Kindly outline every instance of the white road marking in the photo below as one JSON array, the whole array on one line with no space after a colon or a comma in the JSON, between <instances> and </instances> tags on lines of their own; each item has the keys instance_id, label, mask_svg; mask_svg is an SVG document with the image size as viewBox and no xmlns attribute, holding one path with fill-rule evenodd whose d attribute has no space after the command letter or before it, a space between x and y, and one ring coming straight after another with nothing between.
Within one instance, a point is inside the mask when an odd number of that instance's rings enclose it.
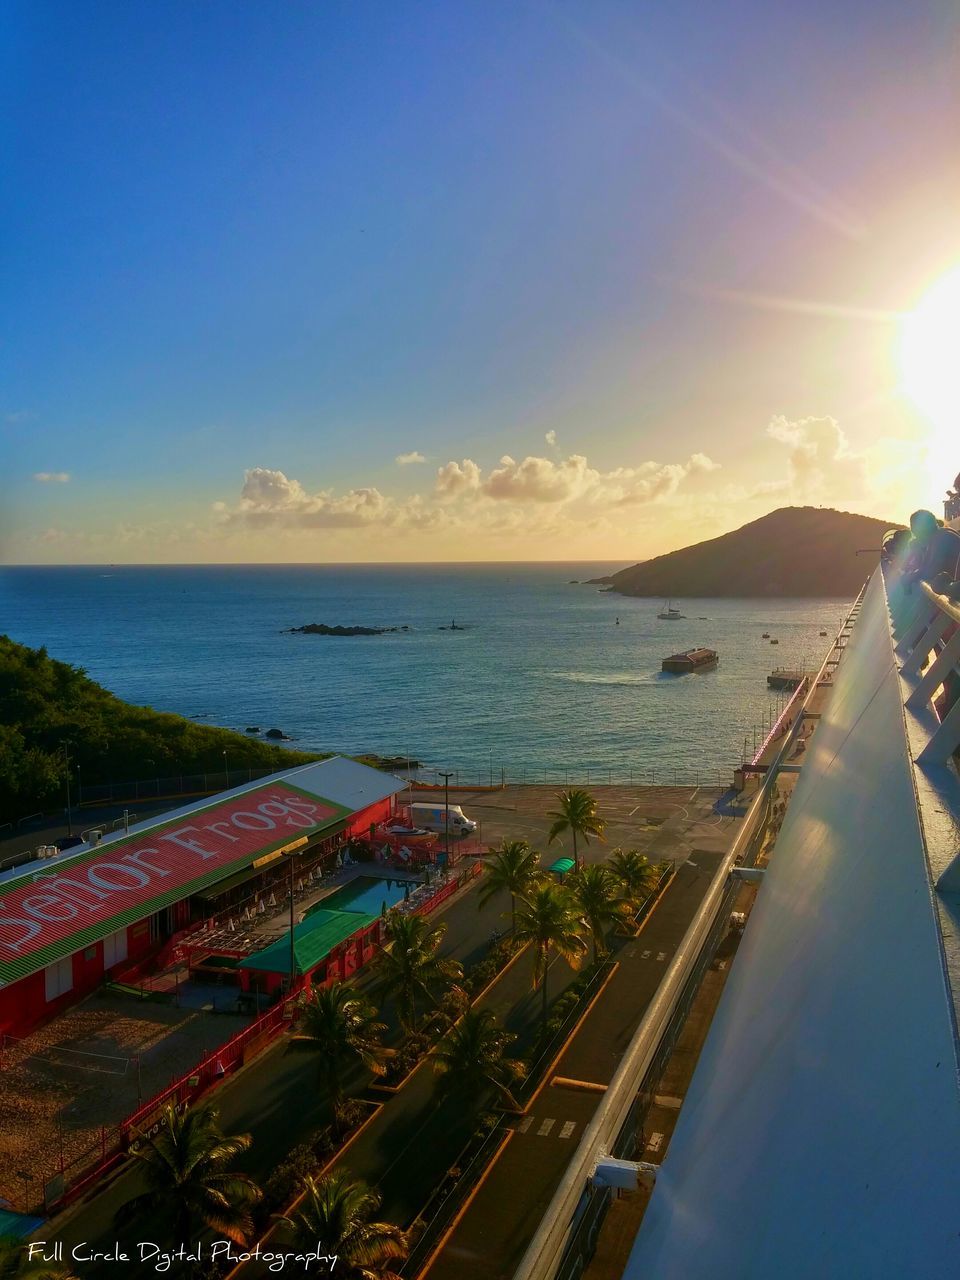
<instances>
[{"instance_id":1,"label":"white road marking","mask_svg":"<svg viewBox=\"0 0 960 1280\"><path fill-rule=\"evenodd\" d=\"M664 1135L658 1132L653 1134L647 1144L647 1150L654 1152L659 1151L663 1141Z\"/></svg>"},{"instance_id":2,"label":"white road marking","mask_svg":"<svg viewBox=\"0 0 960 1280\"><path fill-rule=\"evenodd\" d=\"M645 959L649 958L651 954L652 954L650 950L644 950L641 955L641 959Z\"/></svg>"},{"instance_id":3,"label":"white road marking","mask_svg":"<svg viewBox=\"0 0 960 1280\"><path fill-rule=\"evenodd\" d=\"M532 1123L534 1118L532 1115L527 1115L517 1127L517 1132L524 1133L528 1130Z\"/></svg>"},{"instance_id":4,"label":"white road marking","mask_svg":"<svg viewBox=\"0 0 960 1280\"><path fill-rule=\"evenodd\" d=\"M657 954L657 961L660 962L664 961L667 953L662 951Z\"/></svg>"},{"instance_id":5,"label":"white road marking","mask_svg":"<svg viewBox=\"0 0 960 1280\"><path fill-rule=\"evenodd\" d=\"M723 971L727 966L727 961L719 961L717 967L718 970Z\"/></svg>"},{"instance_id":6,"label":"white road marking","mask_svg":"<svg viewBox=\"0 0 960 1280\"><path fill-rule=\"evenodd\" d=\"M537 1131L537 1136L547 1136L557 1121L552 1118L544 1120Z\"/></svg>"},{"instance_id":7,"label":"white road marking","mask_svg":"<svg viewBox=\"0 0 960 1280\"><path fill-rule=\"evenodd\" d=\"M563 1124L558 1136L563 1139L569 1138L576 1126L576 1122L568 1121Z\"/></svg>"},{"instance_id":8,"label":"white road marking","mask_svg":"<svg viewBox=\"0 0 960 1280\"><path fill-rule=\"evenodd\" d=\"M637 804L630 812L627 816L632 817L638 810L641 806Z\"/></svg>"}]
</instances>

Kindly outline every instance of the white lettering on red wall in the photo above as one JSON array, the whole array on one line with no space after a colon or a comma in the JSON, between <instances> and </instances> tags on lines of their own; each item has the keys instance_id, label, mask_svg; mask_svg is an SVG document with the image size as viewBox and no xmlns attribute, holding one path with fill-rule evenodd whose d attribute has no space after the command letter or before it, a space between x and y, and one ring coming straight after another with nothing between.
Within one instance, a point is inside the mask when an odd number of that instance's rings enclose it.
<instances>
[{"instance_id":1,"label":"white lettering on red wall","mask_svg":"<svg viewBox=\"0 0 960 1280\"><path fill-rule=\"evenodd\" d=\"M195 815L193 822L172 824L141 836L114 841L70 864L61 875L52 869L0 896L0 980L17 977L23 968L5 974L5 963L38 953L88 926L98 926L137 906L148 912L151 900L174 889L186 896L197 881L210 882L212 872L246 864L255 857L293 841L300 834L349 812L341 806L305 795L282 783L253 790Z\"/></svg>"}]
</instances>

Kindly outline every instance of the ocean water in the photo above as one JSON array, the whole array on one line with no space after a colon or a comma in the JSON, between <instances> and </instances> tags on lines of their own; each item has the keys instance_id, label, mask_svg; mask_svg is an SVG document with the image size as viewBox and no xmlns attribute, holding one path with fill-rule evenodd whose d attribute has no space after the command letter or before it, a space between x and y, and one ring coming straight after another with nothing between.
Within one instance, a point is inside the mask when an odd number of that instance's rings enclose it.
<instances>
[{"instance_id":1,"label":"ocean water","mask_svg":"<svg viewBox=\"0 0 960 1280\"><path fill-rule=\"evenodd\" d=\"M578 563L436 566L277 566L0 568L0 632L75 665L128 701L242 731L248 725L280 728L305 749L411 755L433 768L460 770L461 781L513 780L628 779L656 773L657 781L728 772L776 702L765 683L772 667L819 663L842 619L846 600L681 599L684 621L658 621L661 600L624 598L582 583L622 566ZM721 660L715 671L679 677L660 673L661 658L698 644L717 649ZM309 623L410 627L406 632L351 638L282 634L284 629ZM760 637L765 630L780 641L776 647Z\"/></svg>"}]
</instances>

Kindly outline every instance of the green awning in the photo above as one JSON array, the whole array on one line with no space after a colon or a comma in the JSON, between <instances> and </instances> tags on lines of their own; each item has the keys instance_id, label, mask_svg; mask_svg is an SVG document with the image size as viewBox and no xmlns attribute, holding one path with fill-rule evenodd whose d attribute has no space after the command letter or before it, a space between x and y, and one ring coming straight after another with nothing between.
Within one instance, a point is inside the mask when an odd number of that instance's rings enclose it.
<instances>
[{"instance_id":1,"label":"green awning","mask_svg":"<svg viewBox=\"0 0 960 1280\"><path fill-rule=\"evenodd\" d=\"M321 910L312 913L301 923L294 928L294 960L297 973L303 975L316 967L338 945L380 918L364 912ZM288 933L263 950L243 959L237 967L264 972L288 974L290 966L290 937Z\"/></svg>"},{"instance_id":2,"label":"green awning","mask_svg":"<svg viewBox=\"0 0 960 1280\"><path fill-rule=\"evenodd\" d=\"M560 857L548 868L548 873L555 873L561 876L574 869L575 864L573 859L569 857Z\"/></svg>"}]
</instances>

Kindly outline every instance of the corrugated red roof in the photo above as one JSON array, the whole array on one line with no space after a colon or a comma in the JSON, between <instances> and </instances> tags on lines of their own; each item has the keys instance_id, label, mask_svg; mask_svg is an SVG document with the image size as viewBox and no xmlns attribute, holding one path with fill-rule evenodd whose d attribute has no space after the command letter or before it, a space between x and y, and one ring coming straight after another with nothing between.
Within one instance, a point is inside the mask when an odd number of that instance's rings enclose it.
<instances>
[{"instance_id":1,"label":"corrugated red roof","mask_svg":"<svg viewBox=\"0 0 960 1280\"><path fill-rule=\"evenodd\" d=\"M77 857L6 881L0 890L0 985L7 985L164 908L251 864L253 859L286 846L302 836L320 831L352 812L348 807L307 792L284 780L271 782L184 814L139 833L112 840Z\"/></svg>"}]
</instances>

